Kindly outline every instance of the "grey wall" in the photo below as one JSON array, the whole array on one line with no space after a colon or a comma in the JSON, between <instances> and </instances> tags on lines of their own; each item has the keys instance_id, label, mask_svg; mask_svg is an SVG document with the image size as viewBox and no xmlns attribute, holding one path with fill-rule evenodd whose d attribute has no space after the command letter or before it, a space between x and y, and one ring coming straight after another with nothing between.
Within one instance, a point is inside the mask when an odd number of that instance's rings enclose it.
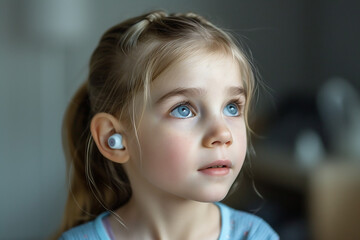
<instances>
[{"instance_id":1,"label":"grey wall","mask_svg":"<svg viewBox=\"0 0 360 240\"><path fill-rule=\"evenodd\" d=\"M61 220L66 194L65 163L61 146L61 123L64 110L72 95L86 76L88 59L101 35L107 28L121 20L155 9L165 9L171 12L195 11L205 16L221 26L234 30L251 49L264 81L278 94L291 90L304 91L317 88L327 77L334 75L343 75L359 87L359 27L358 3L320 0L316 1L249 1L230 0L226 1L206 0L167 1L163 0L101 1L24 1L0 0L0 195L0 239L43 239L55 230Z\"/></svg>"}]
</instances>

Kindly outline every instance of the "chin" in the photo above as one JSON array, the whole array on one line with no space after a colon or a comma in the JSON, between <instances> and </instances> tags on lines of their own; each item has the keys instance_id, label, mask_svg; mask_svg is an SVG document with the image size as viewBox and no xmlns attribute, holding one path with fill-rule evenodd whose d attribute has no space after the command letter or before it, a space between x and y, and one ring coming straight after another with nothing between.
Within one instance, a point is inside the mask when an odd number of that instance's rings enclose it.
<instances>
[{"instance_id":1,"label":"chin","mask_svg":"<svg viewBox=\"0 0 360 240\"><path fill-rule=\"evenodd\" d=\"M229 189L221 191L211 191L204 193L199 196L199 194L194 200L201 202L218 202L222 200L227 196Z\"/></svg>"}]
</instances>

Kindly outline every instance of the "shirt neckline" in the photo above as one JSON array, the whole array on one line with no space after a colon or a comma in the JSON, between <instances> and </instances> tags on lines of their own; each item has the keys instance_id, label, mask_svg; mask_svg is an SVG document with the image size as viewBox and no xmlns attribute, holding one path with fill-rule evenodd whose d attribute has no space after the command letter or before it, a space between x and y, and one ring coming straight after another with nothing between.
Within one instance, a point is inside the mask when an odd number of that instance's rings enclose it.
<instances>
[{"instance_id":1,"label":"shirt neckline","mask_svg":"<svg viewBox=\"0 0 360 240\"><path fill-rule=\"evenodd\" d=\"M217 202L213 203L217 206L220 212L220 232L218 240L227 239L224 237L228 236L228 234L230 226L229 220L226 216L228 215L227 210L225 205L219 202ZM101 214L96 218L95 222L95 226L98 233L102 240L113 240L110 236L112 235L111 234L108 230L105 225L105 217L107 217L110 213L107 211Z\"/></svg>"},{"instance_id":2,"label":"shirt neckline","mask_svg":"<svg viewBox=\"0 0 360 240\"><path fill-rule=\"evenodd\" d=\"M225 216L229 216L228 215L227 209L225 205L219 202L215 202L215 205L219 208L220 212L220 223L221 221L220 227L221 227L219 236L218 240L227 239L224 237L229 236L229 232L230 226L229 218Z\"/></svg>"}]
</instances>

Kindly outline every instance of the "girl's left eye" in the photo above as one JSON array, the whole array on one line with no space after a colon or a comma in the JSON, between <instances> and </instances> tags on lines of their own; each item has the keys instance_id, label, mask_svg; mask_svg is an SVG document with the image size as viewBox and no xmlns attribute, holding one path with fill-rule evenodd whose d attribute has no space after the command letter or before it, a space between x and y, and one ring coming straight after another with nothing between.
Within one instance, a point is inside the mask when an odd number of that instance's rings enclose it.
<instances>
[{"instance_id":1,"label":"girl's left eye","mask_svg":"<svg viewBox=\"0 0 360 240\"><path fill-rule=\"evenodd\" d=\"M189 118L194 116L194 114L190 108L189 106L183 104L178 106L170 112L170 115L177 118Z\"/></svg>"},{"instance_id":2,"label":"girl's left eye","mask_svg":"<svg viewBox=\"0 0 360 240\"><path fill-rule=\"evenodd\" d=\"M233 117L238 116L240 115L239 110L239 109L238 105L234 103L229 103L231 104L226 105L223 111L226 116L228 116Z\"/></svg>"}]
</instances>

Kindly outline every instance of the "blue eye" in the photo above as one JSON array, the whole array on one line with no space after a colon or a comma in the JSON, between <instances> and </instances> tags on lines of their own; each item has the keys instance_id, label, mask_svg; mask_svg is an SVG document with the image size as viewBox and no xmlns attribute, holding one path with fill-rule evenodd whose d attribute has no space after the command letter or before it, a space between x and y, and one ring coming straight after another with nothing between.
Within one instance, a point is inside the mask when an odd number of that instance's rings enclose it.
<instances>
[{"instance_id":1,"label":"blue eye","mask_svg":"<svg viewBox=\"0 0 360 240\"><path fill-rule=\"evenodd\" d=\"M226 106L223 111L226 116L234 117L235 116L239 116L239 114L240 116L238 107L235 103L231 103L227 105Z\"/></svg>"},{"instance_id":2,"label":"blue eye","mask_svg":"<svg viewBox=\"0 0 360 240\"><path fill-rule=\"evenodd\" d=\"M189 118L194 116L193 112L191 110L188 106L184 105L181 105L175 108L175 109L171 111L170 115L177 118Z\"/></svg>"}]
</instances>

